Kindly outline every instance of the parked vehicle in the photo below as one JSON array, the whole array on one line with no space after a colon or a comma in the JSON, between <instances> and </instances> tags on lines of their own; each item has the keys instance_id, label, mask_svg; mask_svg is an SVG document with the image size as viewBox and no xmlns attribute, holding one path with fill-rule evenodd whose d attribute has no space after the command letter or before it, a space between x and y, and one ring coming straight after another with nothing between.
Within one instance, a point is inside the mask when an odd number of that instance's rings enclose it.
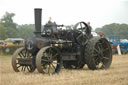
<instances>
[{"instance_id":1,"label":"parked vehicle","mask_svg":"<svg viewBox=\"0 0 128 85\"><path fill-rule=\"evenodd\" d=\"M113 52L113 53L117 53L117 48L116 50L117 46L118 45L119 45L121 50L121 53L124 54L128 53L128 41L124 40L126 41L121 40L120 37L121 36L111 36L110 35L109 40L111 43L112 48Z\"/></svg>"},{"instance_id":2,"label":"parked vehicle","mask_svg":"<svg viewBox=\"0 0 128 85\"><path fill-rule=\"evenodd\" d=\"M4 41L6 45L6 46L17 45L23 45L24 41L24 39L20 38L8 38L4 40Z\"/></svg>"}]
</instances>

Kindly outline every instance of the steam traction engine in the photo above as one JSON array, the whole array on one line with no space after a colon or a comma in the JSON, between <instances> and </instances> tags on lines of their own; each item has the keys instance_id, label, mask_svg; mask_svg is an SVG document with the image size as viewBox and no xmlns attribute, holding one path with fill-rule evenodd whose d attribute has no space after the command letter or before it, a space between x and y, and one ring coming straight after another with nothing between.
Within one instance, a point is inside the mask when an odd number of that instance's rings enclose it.
<instances>
[{"instance_id":1,"label":"steam traction engine","mask_svg":"<svg viewBox=\"0 0 128 85\"><path fill-rule=\"evenodd\" d=\"M35 9L35 36L27 39L26 38L24 47L17 49L13 55L12 60L12 66L15 72L26 71L30 72L34 72L37 67L38 72L42 73L51 74L58 73L60 70L62 66L67 69L79 69L83 68L86 63L88 67L88 68L93 70L100 69L107 69L111 65L112 59L112 51L109 43L105 38L97 37L93 37L91 34L91 32L88 26L85 22L79 22L75 25L74 25L73 29L64 29L66 30L56 29L59 27L63 27L63 25L57 25L56 23L50 22L49 22L43 26L45 27L41 33L41 9Z\"/></svg>"}]
</instances>

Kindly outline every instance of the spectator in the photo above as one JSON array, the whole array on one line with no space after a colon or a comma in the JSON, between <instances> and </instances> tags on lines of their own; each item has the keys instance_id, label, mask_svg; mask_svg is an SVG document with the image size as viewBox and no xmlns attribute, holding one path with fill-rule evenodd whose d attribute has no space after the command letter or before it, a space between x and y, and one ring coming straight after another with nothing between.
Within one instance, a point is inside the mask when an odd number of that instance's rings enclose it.
<instances>
[{"instance_id":1,"label":"spectator","mask_svg":"<svg viewBox=\"0 0 128 85\"><path fill-rule=\"evenodd\" d=\"M90 33L92 30L92 28L89 21L88 24L87 22L89 29L90 27Z\"/></svg>"},{"instance_id":2,"label":"spectator","mask_svg":"<svg viewBox=\"0 0 128 85\"><path fill-rule=\"evenodd\" d=\"M88 24L89 30L89 37L92 38L94 36L91 34L92 28L90 24L90 22L86 23Z\"/></svg>"}]
</instances>

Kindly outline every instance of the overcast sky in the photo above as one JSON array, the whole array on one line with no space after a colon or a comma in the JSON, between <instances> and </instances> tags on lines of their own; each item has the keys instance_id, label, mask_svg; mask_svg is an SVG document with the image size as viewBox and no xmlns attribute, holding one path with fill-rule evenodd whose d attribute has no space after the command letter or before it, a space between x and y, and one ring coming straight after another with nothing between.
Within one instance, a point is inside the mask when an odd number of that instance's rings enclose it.
<instances>
[{"instance_id":1,"label":"overcast sky","mask_svg":"<svg viewBox=\"0 0 128 85\"><path fill-rule=\"evenodd\" d=\"M52 21L54 21L58 24L63 24L67 25L74 24L80 21L91 22L91 24L93 28L100 27L106 24L115 23L127 23L128 25L128 0L0 0L0 18L4 15L6 11L11 13L15 13L16 15L14 18L14 22L20 24L34 24L34 8L41 8L43 9L42 14L42 24L45 24L48 20L49 17L52 17Z\"/></svg>"}]
</instances>

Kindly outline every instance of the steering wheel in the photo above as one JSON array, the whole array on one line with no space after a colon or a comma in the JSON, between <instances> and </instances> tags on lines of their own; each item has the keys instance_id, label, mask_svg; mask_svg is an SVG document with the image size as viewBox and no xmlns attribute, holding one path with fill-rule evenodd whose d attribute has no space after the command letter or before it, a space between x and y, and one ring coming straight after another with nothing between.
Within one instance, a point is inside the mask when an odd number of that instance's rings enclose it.
<instances>
[{"instance_id":1,"label":"steering wheel","mask_svg":"<svg viewBox=\"0 0 128 85\"><path fill-rule=\"evenodd\" d=\"M79 22L74 26L74 30L76 31L76 39L79 44L83 46L83 45L87 44L89 37L89 36L91 33L89 29L90 29L86 23L84 22Z\"/></svg>"}]
</instances>

